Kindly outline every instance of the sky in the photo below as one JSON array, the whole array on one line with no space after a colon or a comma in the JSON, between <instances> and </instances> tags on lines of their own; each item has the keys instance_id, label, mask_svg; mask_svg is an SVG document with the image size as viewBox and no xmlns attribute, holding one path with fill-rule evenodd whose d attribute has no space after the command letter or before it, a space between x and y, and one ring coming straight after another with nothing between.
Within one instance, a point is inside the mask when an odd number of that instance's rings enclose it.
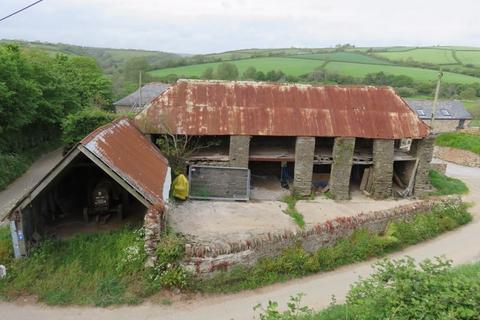
<instances>
[{"instance_id":1,"label":"sky","mask_svg":"<svg viewBox=\"0 0 480 320\"><path fill-rule=\"evenodd\" d=\"M0 38L57 42L87 46L157 50L178 53L207 53L249 48L328 47L348 43L358 46L427 45L451 45L480 46L480 25L479 21L480 0L404 0L398 1L378 0L170 0L45 0L39 4L0 23ZM29 4L35 0L0 0L0 18Z\"/></svg>"}]
</instances>

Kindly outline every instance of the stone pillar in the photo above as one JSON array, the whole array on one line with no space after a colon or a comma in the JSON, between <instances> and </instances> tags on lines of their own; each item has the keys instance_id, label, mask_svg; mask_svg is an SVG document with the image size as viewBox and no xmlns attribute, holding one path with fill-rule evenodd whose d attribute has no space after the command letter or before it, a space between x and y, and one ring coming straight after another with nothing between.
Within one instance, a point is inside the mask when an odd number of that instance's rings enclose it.
<instances>
[{"instance_id":1,"label":"stone pillar","mask_svg":"<svg viewBox=\"0 0 480 320\"><path fill-rule=\"evenodd\" d=\"M237 167L248 168L249 160L249 156L250 136L230 136L229 158L229 162L231 167Z\"/></svg>"},{"instance_id":2,"label":"stone pillar","mask_svg":"<svg viewBox=\"0 0 480 320\"><path fill-rule=\"evenodd\" d=\"M373 197L377 199L382 199L390 197L392 194L393 168L394 148L395 140L387 140L375 139L373 143Z\"/></svg>"},{"instance_id":3,"label":"stone pillar","mask_svg":"<svg viewBox=\"0 0 480 320\"><path fill-rule=\"evenodd\" d=\"M295 162L294 175L293 192L298 195L303 196L310 195L312 187L313 165L315 146L315 137L296 137L295 154Z\"/></svg>"},{"instance_id":4,"label":"stone pillar","mask_svg":"<svg viewBox=\"0 0 480 320\"><path fill-rule=\"evenodd\" d=\"M353 160L353 155L355 144L355 138L350 138L336 137L333 149L333 161L330 178L330 191L334 200L346 200L350 199L349 189L350 185L350 179Z\"/></svg>"},{"instance_id":5,"label":"stone pillar","mask_svg":"<svg viewBox=\"0 0 480 320\"><path fill-rule=\"evenodd\" d=\"M145 231L144 240L144 247L147 257L146 266L153 267L156 261L156 251L158 243L160 240L161 234L165 220L165 207L160 204L156 205L149 207L147 212L144 218L144 227Z\"/></svg>"},{"instance_id":6,"label":"stone pillar","mask_svg":"<svg viewBox=\"0 0 480 320\"><path fill-rule=\"evenodd\" d=\"M413 140L410 151L411 154L417 157L418 163L414 186L414 195L421 196L432 191L432 188L429 182L429 178L428 178L430 167L430 163L432 159L435 139L435 136L429 136L425 138Z\"/></svg>"}]
</instances>

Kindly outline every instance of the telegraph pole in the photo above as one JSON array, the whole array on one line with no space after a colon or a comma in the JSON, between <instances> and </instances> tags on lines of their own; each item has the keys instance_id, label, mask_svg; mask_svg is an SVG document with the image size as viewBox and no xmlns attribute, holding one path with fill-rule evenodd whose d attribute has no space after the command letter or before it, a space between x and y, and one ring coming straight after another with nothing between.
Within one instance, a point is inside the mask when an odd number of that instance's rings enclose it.
<instances>
[{"instance_id":1,"label":"telegraph pole","mask_svg":"<svg viewBox=\"0 0 480 320\"><path fill-rule=\"evenodd\" d=\"M432 108L431 123L430 123L432 130L434 129L433 127L435 119L437 106L439 93L440 90L441 80L443 76L443 72L440 70L438 74L437 84L436 87L434 99Z\"/></svg>"},{"instance_id":2,"label":"telegraph pole","mask_svg":"<svg viewBox=\"0 0 480 320\"><path fill-rule=\"evenodd\" d=\"M142 71L139 71L139 96L138 107L141 108L142 106Z\"/></svg>"}]
</instances>

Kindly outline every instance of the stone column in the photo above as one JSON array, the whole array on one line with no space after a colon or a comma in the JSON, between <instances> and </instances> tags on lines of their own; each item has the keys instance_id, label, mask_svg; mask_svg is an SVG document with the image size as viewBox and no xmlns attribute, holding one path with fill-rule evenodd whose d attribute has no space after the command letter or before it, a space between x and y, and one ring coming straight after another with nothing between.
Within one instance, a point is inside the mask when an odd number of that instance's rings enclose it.
<instances>
[{"instance_id":1,"label":"stone column","mask_svg":"<svg viewBox=\"0 0 480 320\"><path fill-rule=\"evenodd\" d=\"M165 220L165 207L161 204L156 205L152 205L148 210L144 218L144 227L145 231L144 240L144 247L147 257L146 266L151 267L155 266L156 258L156 252L157 246L160 240L161 234Z\"/></svg>"},{"instance_id":2,"label":"stone column","mask_svg":"<svg viewBox=\"0 0 480 320\"><path fill-rule=\"evenodd\" d=\"M377 199L382 199L390 197L392 194L393 168L394 148L395 140L387 140L375 139L373 143L373 197Z\"/></svg>"},{"instance_id":3,"label":"stone column","mask_svg":"<svg viewBox=\"0 0 480 320\"><path fill-rule=\"evenodd\" d=\"M350 185L350 179L353 160L353 155L355 144L355 138L350 138L336 137L333 149L333 161L330 178L330 191L334 199L339 200L346 200L350 199L349 189Z\"/></svg>"},{"instance_id":4,"label":"stone column","mask_svg":"<svg viewBox=\"0 0 480 320\"><path fill-rule=\"evenodd\" d=\"M297 137L295 147L295 162L294 175L293 192L298 195L303 196L310 195L312 187L313 165L315 146L315 137Z\"/></svg>"},{"instance_id":5,"label":"stone column","mask_svg":"<svg viewBox=\"0 0 480 320\"><path fill-rule=\"evenodd\" d=\"M233 167L237 167L248 168L249 160L249 156L250 136L230 136L229 159L229 164Z\"/></svg>"},{"instance_id":6,"label":"stone column","mask_svg":"<svg viewBox=\"0 0 480 320\"><path fill-rule=\"evenodd\" d=\"M430 163L432 159L435 139L435 136L429 136L423 139L416 139L412 141L410 153L418 158L418 165L416 174L415 178L414 189L414 195L421 196L433 190L429 182L429 178L428 178L430 167Z\"/></svg>"}]
</instances>

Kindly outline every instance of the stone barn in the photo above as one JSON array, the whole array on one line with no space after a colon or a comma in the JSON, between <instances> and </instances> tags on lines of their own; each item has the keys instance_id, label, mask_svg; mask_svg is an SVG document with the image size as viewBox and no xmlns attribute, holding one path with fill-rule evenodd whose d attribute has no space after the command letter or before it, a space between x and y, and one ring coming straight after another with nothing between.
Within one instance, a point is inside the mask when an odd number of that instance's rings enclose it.
<instances>
[{"instance_id":1,"label":"stone barn","mask_svg":"<svg viewBox=\"0 0 480 320\"><path fill-rule=\"evenodd\" d=\"M438 133L455 131L459 129L467 128L470 122L473 118L461 101L455 100L441 100L437 103L435 119L433 126L433 132ZM410 107L418 114L419 118L426 122L428 125L431 122L433 106L433 101L429 100L412 100L408 99L407 102Z\"/></svg>"},{"instance_id":2,"label":"stone barn","mask_svg":"<svg viewBox=\"0 0 480 320\"><path fill-rule=\"evenodd\" d=\"M283 84L241 81L230 82L226 81L180 80L153 100L135 119L137 126L154 140L164 134L196 137L210 146L189 155L188 164L193 165L198 164L222 167L248 168L252 177L252 184L273 182L288 188L297 194L308 195L316 186L328 190L335 199L349 199L351 191L362 190L376 198L391 197L393 190L400 195L419 195L430 190L428 175L434 140L429 134L429 128L394 90L390 87ZM271 177L263 180L257 177ZM217 141L209 145L210 140Z\"/></svg>"},{"instance_id":3,"label":"stone barn","mask_svg":"<svg viewBox=\"0 0 480 320\"><path fill-rule=\"evenodd\" d=\"M22 197L16 203L7 216L10 222L14 250L16 258L25 256L34 245L46 237L55 236L63 239L79 232L90 232L115 228L125 223L144 224L147 230L147 244L158 238L164 205L168 200L171 181L169 163L158 151L128 119L122 118L95 130L69 151L57 165Z\"/></svg>"}]
</instances>

